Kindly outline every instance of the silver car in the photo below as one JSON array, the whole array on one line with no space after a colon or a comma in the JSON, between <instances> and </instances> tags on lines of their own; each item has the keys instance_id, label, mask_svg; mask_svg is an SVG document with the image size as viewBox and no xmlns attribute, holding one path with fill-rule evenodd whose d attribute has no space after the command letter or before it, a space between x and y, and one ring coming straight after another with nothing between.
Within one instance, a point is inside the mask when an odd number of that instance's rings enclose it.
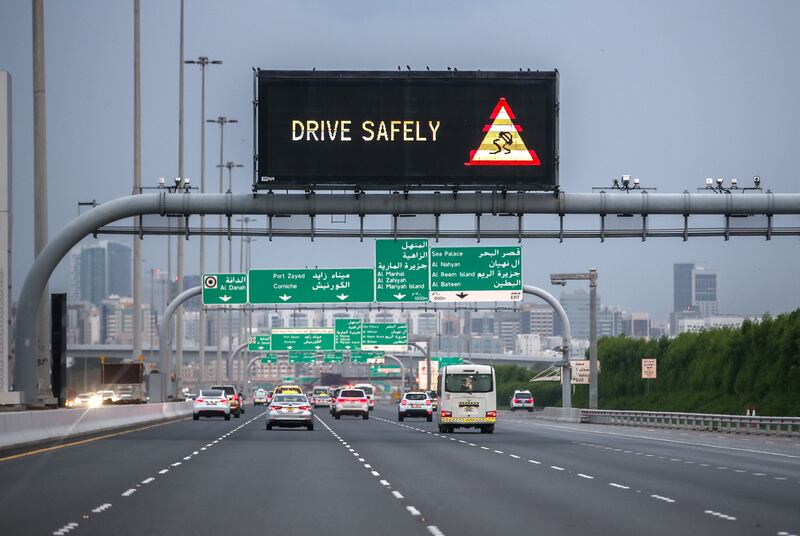
<instances>
[{"instance_id":1,"label":"silver car","mask_svg":"<svg viewBox=\"0 0 800 536\"><path fill-rule=\"evenodd\" d=\"M193 419L198 421L201 416L205 417L222 416L226 420L230 420L231 409L229 401L225 392L221 390L207 389L202 389L193 404Z\"/></svg>"},{"instance_id":2,"label":"silver car","mask_svg":"<svg viewBox=\"0 0 800 536\"><path fill-rule=\"evenodd\" d=\"M398 420L402 422L407 417L422 417L426 418L428 422L432 422L433 412L432 402L426 392L410 392L405 394L398 404Z\"/></svg>"},{"instance_id":3,"label":"silver car","mask_svg":"<svg viewBox=\"0 0 800 536\"><path fill-rule=\"evenodd\" d=\"M363 390L359 389L342 389L339 393L332 408L335 419L340 419L342 415L360 415L365 420L369 419L369 405L367 396Z\"/></svg>"},{"instance_id":4,"label":"silver car","mask_svg":"<svg viewBox=\"0 0 800 536\"><path fill-rule=\"evenodd\" d=\"M301 394L278 394L273 397L271 404L268 407L266 426L266 430L271 430L273 426L300 427L305 427L309 431L314 430L314 414L312 410L311 405L307 397Z\"/></svg>"}]
</instances>

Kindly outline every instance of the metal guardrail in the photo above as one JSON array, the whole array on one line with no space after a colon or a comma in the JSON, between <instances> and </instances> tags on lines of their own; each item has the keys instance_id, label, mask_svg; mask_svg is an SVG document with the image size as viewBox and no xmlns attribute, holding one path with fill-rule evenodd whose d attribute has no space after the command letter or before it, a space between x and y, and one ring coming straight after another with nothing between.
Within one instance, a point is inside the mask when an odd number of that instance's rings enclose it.
<instances>
[{"instance_id":1,"label":"metal guardrail","mask_svg":"<svg viewBox=\"0 0 800 536\"><path fill-rule=\"evenodd\" d=\"M800 417L748 416L690 413L612 410L593 410L583 409L581 421L597 424L605 424L629 426L644 426L660 428L675 428L734 433L795 436L800 434Z\"/></svg>"}]
</instances>

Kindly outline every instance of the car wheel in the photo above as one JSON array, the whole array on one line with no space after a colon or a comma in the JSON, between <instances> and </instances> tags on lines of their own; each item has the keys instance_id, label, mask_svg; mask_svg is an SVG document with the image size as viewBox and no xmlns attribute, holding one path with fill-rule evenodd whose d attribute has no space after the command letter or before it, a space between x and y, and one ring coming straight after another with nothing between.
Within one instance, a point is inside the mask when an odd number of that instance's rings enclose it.
<instances>
[{"instance_id":1,"label":"car wheel","mask_svg":"<svg viewBox=\"0 0 800 536\"><path fill-rule=\"evenodd\" d=\"M334 417L336 420L340 420L341 419L341 415L338 413L334 413Z\"/></svg>"},{"instance_id":2,"label":"car wheel","mask_svg":"<svg viewBox=\"0 0 800 536\"><path fill-rule=\"evenodd\" d=\"M230 420L230 414L225 414L224 417L225 420L228 421Z\"/></svg>"},{"instance_id":3,"label":"car wheel","mask_svg":"<svg viewBox=\"0 0 800 536\"><path fill-rule=\"evenodd\" d=\"M369 413L368 411L364 413L362 418L364 419L362 420L368 420L369 418Z\"/></svg>"},{"instance_id":4,"label":"car wheel","mask_svg":"<svg viewBox=\"0 0 800 536\"><path fill-rule=\"evenodd\" d=\"M307 431L313 431L314 429L314 425L313 423L309 423L307 426Z\"/></svg>"},{"instance_id":5,"label":"car wheel","mask_svg":"<svg viewBox=\"0 0 800 536\"><path fill-rule=\"evenodd\" d=\"M530 413L534 411L534 408L529 408L528 411Z\"/></svg>"},{"instance_id":6,"label":"car wheel","mask_svg":"<svg viewBox=\"0 0 800 536\"><path fill-rule=\"evenodd\" d=\"M234 414L234 416L236 419L240 418L240 412L239 414L238 412Z\"/></svg>"},{"instance_id":7,"label":"car wheel","mask_svg":"<svg viewBox=\"0 0 800 536\"><path fill-rule=\"evenodd\" d=\"M432 422L432 415L428 415L426 419L427 421L428 422Z\"/></svg>"},{"instance_id":8,"label":"car wheel","mask_svg":"<svg viewBox=\"0 0 800 536\"><path fill-rule=\"evenodd\" d=\"M245 410L243 406L242 409L240 411L241 414L244 414L245 412Z\"/></svg>"},{"instance_id":9,"label":"car wheel","mask_svg":"<svg viewBox=\"0 0 800 536\"><path fill-rule=\"evenodd\" d=\"M198 421L200 417L199 414L193 414L193 420Z\"/></svg>"},{"instance_id":10,"label":"car wheel","mask_svg":"<svg viewBox=\"0 0 800 536\"><path fill-rule=\"evenodd\" d=\"M269 422L267 422L266 426L266 430L272 430L272 426L273 427L271 423Z\"/></svg>"},{"instance_id":11,"label":"car wheel","mask_svg":"<svg viewBox=\"0 0 800 536\"><path fill-rule=\"evenodd\" d=\"M398 421L402 422L403 420L404 422L404 416L402 414L398 414Z\"/></svg>"}]
</instances>

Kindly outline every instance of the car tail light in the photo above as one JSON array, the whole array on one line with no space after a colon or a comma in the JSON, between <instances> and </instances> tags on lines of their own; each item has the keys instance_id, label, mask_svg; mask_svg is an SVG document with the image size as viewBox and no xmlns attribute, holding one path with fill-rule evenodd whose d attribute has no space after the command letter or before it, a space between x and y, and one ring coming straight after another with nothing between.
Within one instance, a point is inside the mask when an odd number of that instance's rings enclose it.
<instances>
[{"instance_id":1,"label":"car tail light","mask_svg":"<svg viewBox=\"0 0 800 536\"><path fill-rule=\"evenodd\" d=\"M358 399L358 402L361 403L367 403L368 401L368 399L364 398L362 399Z\"/></svg>"},{"instance_id":2,"label":"car tail light","mask_svg":"<svg viewBox=\"0 0 800 536\"><path fill-rule=\"evenodd\" d=\"M441 413L441 417L452 417L452 412L450 411L442 410Z\"/></svg>"},{"instance_id":3,"label":"car tail light","mask_svg":"<svg viewBox=\"0 0 800 536\"><path fill-rule=\"evenodd\" d=\"M426 400L425 404L427 405L431 405L431 401L430 400Z\"/></svg>"},{"instance_id":4,"label":"car tail light","mask_svg":"<svg viewBox=\"0 0 800 536\"><path fill-rule=\"evenodd\" d=\"M299 409L303 411L307 411L311 409L311 406L300 406Z\"/></svg>"},{"instance_id":5,"label":"car tail light","mask_svg":"<svg viewBox=\"0 0 800 536\"><path fill-rule=\"evenodd\" d=\"M337 401L339 403L345 403L346 401L346 399L344 398L338 398Z\"/></svg>"},{"instance_id":6,"label":"car tail light","mask_svg":"<svg viewBox=\"0 0 800 536\"><path fill-rule=\"evenodd\" d=\"M520 400L518 399L514 399L513 402L516 403L520 403Z\"/></svg>"},{"instance_id":7,"label":"car tail light","mask_svg":"<svg viewBox=\"0 0 800 536\"><path fill-rule=\"evenodd\" d=\"M194 401L197 403L202 403L205 401L201 398L199 398Z\"/></svg>"},{"instance_id":8,"label":"car tail light","mask_svg":"<svg viewBox=\"0 0 800 536\"><path fill-rule=\"evenodd\" d=\"M284 408L282 406L278 406L273 404L274 405L270 405L270 409L273 410L279 410Z\"/></svg>"},{"instance_id":9,"label":"car tail light","mask_svg":"<svg viewBox=\"0 0 800 536\"><path fill-rule=\"evenodd\" d=\"M407 405L407 399L406 401L405 399L401 401L401 405Z\"/></svg>"},{"instance_id":10,"label":"car tail light","mask_svg":"<svg viewBox=\"0 0 800 536\"><path fill-rule=\"evenodd\" d=\"M228 398L222 398L221 401L222 403L227 404L230 402L226 399Z\"/></svg>"},{"instance_id":11,"label":"car tail light","mask_svg":"<svg viewBox=\"0 0 800 536\"><path fill-rule=\"evenodd\" d=\"M486 417L492 418L496 418L497 414L497 412L495 411L487 411L486 413Z\"/></svg>"}]
</instances>

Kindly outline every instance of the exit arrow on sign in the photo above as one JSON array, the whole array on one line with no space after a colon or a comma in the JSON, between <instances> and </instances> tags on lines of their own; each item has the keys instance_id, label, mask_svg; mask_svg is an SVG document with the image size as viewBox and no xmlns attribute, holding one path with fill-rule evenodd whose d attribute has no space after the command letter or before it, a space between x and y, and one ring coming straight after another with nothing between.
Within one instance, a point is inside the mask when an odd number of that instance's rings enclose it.
<instances>
[{"instance_id":1,"label":"exit arrow on sign","mask_svg":"<svg viewBox=\"0 0 800 536\"><path fill-rule=\"evenodd\" d=\"M224 302L228 302L232 297L233 296L223 295L219 298Z\"/></svg>"},{"instance_id":2,"label":"exit arrow on sign","mask_svg":"<svg viewBox=\"0 0 800 536\"><path fill-rule=\"evenodd\" d=\"M349 297L348 295L344 294L340 294L336 297L340 300L344 300Z\"/></svg>"},{"instance_id":3,"label":"exit arrow on sign","mask_svg":"<svg viewBox=\"0 0 800 536\"><path fill-rule=\"evenodd\" d=\"M407 295L400 293L392 295L399 300L401 300Z\"/></svg>"},{"instance_id":4,"label":"exit arrow on sign","mask_svg":"<svg viewBox=\"0 0 800 536\"><path fill-rule=\"evenodd\" d=\"M282 295L278 297L285 302L289 300L292 297L289 295Z\"/></svg>"},{"instance_id":5,"label":"exit arrow on sign","mask_svg":"<svg viewBox=\"0 0 800 536\"><path fill-rule=\"evenodd\" d=\"M468 295L469 294L465 293L461 292L463 293L457 293L456 296L462 299L466 298Z\"/></svg>"}]
</instances>

